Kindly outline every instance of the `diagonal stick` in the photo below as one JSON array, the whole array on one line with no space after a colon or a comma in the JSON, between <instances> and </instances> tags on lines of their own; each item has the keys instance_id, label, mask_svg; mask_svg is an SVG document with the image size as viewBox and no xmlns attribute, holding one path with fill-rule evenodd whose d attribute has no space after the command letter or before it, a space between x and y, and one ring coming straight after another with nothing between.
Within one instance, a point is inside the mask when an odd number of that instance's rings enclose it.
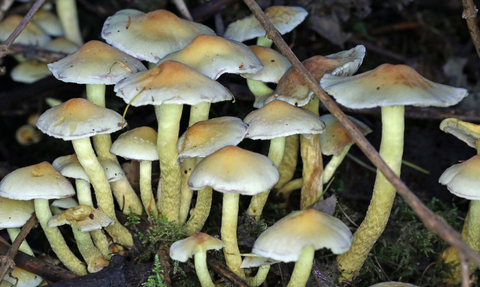
<instances>
[{"instance_id":1,"label":"diagonal stick","mask_svg":"<svg viewBox=\"0 0 480 287\"><path fill-rule=\"evenodd\" d=\"M307 83L309 87L322 102L327 109L340 121L347 131L364 153L370 160L383 174L387 179L396 189L406 202L417 214L421 219L426 227L456 248L480 267L480 256L463 242L460 234L449 225L445 221L442 217L434 213L423 204L394 173L381 158L378 153L374 148L333 101L323 90L301 63L282 38L280 34L268 19L254 0L243 0L253 13L265 30L268 38L272 39L283 55L291 62L293 67L302 77Z\"/></svg>"}]
</instances>

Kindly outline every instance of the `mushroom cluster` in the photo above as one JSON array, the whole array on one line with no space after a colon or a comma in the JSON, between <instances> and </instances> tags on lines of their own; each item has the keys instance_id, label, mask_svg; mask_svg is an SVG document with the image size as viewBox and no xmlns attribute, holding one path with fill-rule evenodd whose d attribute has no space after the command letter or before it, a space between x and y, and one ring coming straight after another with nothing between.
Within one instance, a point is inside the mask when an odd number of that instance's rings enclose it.
<instances>
[{"instance_id":1,"label":"mushroom cluster","mask_svg":"<svg viewBox=\"0 0 480 287\"><path fill-rule=\"evenodd\" d=\"M344 280L350 280L361 267L371 248L385 228L396 192L393 187L378 171L371 203L365 219L354 235L344 223L333 216L311 208L324 194L323 184L329 181L354 142L332 115L319 116L319 102L305 82L282 55L273 49L258 21L252 15L231 24L222 38L207 26L180 18L165 9L147 13L129 9L119 11L105 21L101 34L106 43L98 40L89 41L64 58L47 66L50 72L61 81L86 85L86 98L74 98L45 111L36 122L38 129L49 136L71 142L75 154L58 157L52 164L45 162L15 170L0 182L0 228L9 228L10 237L34 211L53 250L64 265L78 275L101 271L111 257L110 239L126 248L135 248L131 232L117 218L117 205L122 212L142 215L153 224L161 216L174 225L184 226L189 237L174 243L169 251L171 259L185 262L193 255L197 274L202 286L215 286L206 266L206 250L223 248L225 261L229 269L252 286L259 286L265 281L271 264L279 262L296 262L288 286L305 286L309 277L316 249L327 248L338 255L338 267ZM350 108L381 107L383 128L380 154L399 176L403 151L404 105L449 107L467 96L466 90L438 84L425 79L408 66L384 64L371 71L354 76L365 57L365 47L360 45L348 50L325 56L316 55L303 61L304 66L321 86L341 104ZM271 190L287 198L294 189L301 189L300 203L293 212L266 229L251 246L253 255L243 260L237 237L239 215L246 221L259 222ZM473 200L465 228L467 242L473 247L480 247L478 195L473 195L478 179L478 155L470 160L447 170L440 180L455 194ZM212 104L223 101L234 101L234 94L216 80L224 73L236 74L246 79L247 85L256 98L253 111L243 119L227 116L209 119ZM156 115L157 127L133 127L112 141L111 134L126 128L128 113L122 115L106 107L106 85L112 85L114 93L129 107L152 106L151 113ZM301 7L268 7L266 14L281 33L288 33L309 14ZM222 193L220 240L201 232L212 208L213 190ZM465 123L444 124L445 131L456 134L471 146L480 149L479 129L469 128ZM139 190L134 190L116 156L139 162ZM71 225L76 243L85 263L71 252L57 226L64 224ZM268 156L237 146L245 139L269 141ZM61 210L56 206L56 215L52 215L48 200L75 196L79 200ZM15 209L15 221L1 219L7 203ZM189 105L188 129L182 131L183 105ZM302 160L302 178L293 179L299 152ZM154 186L153 162L159 160L159 185ZM240 197L251 196L249 207L241 210ZM365 124L351 118L364 134L372 132ZM28 43L42 45L51 38L46 35ZM247 46L240 42L257 37L257 46ZM243 268L257 268L257 276L251 277ZM333 156L324 169L322 155ZM69 36L76 44L82 44L82 37ZM21 250L34 255L25 244ZM265 83L278 84L274 90ZM75 187L65 177L75 180ZM141 61L149 62L149 70ZM458 181L467 182L458 188Z\"/></svg>"}]
</instances>

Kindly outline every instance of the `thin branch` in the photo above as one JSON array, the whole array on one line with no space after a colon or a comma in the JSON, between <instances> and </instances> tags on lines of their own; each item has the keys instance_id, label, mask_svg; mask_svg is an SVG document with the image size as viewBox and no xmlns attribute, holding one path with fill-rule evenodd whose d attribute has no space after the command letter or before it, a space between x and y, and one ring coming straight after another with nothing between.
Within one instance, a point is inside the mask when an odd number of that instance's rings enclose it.
<instances>
[{"instance_id":1,"label":"thin branch","mask_svg":"<svg viewBox=\"0 0 480 287\"><path fill-rule=\"evenodd\" d=\"M37 222L37 218L35 214L32 215L22 228L20 232L11 245L7 252L4 256L3 261L7 261L1 265L0 270L0 283L4 278L4 276L12 270L15 266L14 262L14 258L16 255L21 244L25 239L30 230L35 226Z\"/></svg>"},{"instance_id":2,"label":"thin branch","mask_svg":"<svg viewBox=\"0 0 480 287\"><path fill-rule=\"evenodd\" d=\"M257 3L252 0L243 0L245 2L266 31L266 36L274 42L282 53L292 64L294 68L304 79L308 83L309 89L313 91L331 113L342 123L349 134L355 141L365 154L395 188L405 201L417 214L421 219L426 227L433 232L462 252L480 267L480 256L463 242L460 234L447 224L443 218L434 213L423 204L394 173L386 164L374 148L326 93L304 67L282 38L280 34L266 17Z\"/></svg>"},{"instance_id":3,"label":"thin branch","mask_svg":"<svg viewBox=\"0 0 480 287\"><path fill-rule=\"evenodd\" d=\"M463 11L462 18L466 20L469 31L471 37L475 47L478 54L480 58L480 32L478 27L476 23L477 14L478 10L475 5L474 5L472 0L462 0L463 7Z\"/></svg>"},{"instance_id":4,"label":"thin branch","mask_svg":"<svg viewBox=\"0 0 480 287\"><path fill-rule=\"evenodd\" d=\"M8 52L8 50L10 46L18 36L24 29L30 21L31 19L41 6L44 4L45 0L37 0L35 3L19 24L12 33L2 45L0 45L0 58L3 58Z\"/></svg>"}]
</instances>

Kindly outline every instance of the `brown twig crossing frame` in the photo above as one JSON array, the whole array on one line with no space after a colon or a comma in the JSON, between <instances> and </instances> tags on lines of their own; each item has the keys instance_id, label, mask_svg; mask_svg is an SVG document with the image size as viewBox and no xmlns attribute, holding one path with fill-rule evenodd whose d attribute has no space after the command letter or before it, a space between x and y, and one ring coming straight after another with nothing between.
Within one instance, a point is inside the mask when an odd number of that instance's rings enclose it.
<instances>
[{"instance_id":1,"label":"brown twig crossing frame","mask_svg":"<svg viewBox=\"0 0 480 287\"><path fill-rule=\"evenodd\" d=\"M434 213L424 205L392 171L381 158L379 154L334 102L323 90L301 63L282 38L280 34L268 19L254 0L243 0L247 5L261 24L265 30L268 38L272 39L281 52L291 63L294 68L303 78L307 82L309 87L322 102L327 109L341 122L349 134L370 160L385 176L389 180L406 202L417 214L421 219L426 227L456 248L480 267L480 255L476 253L462 241L461 235L445 222L443 218Z\"/></svg>"}]
</instances>

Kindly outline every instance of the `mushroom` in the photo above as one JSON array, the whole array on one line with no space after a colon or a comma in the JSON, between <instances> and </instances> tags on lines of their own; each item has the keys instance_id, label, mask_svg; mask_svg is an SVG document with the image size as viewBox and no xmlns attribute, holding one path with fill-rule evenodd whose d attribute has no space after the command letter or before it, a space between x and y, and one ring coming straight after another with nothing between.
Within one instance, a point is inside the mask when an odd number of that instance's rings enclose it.
<instances>
[{"instance_id":1,"label":"mushroom","mask_svg":"<svg viewBox=\"0 0 480 287\"><path fill-rule=\"evenodd\" d=\"M7 198L0 197L0 229L6 229L12 242L13 242L20 232L20 228L27 222L31 215L34 211L34 205L32 200L24 201L26 200L15 200ZM20 244L19 250L31 256L34 256L33 252L30 247L26 241L25 241Z\"/></svg>"},{"instance_id":2,"label":"mushroom","mask_svg":"<svg viewBox=\"0 0 480 287\"><path fill-rule=\"evenodd\" d=\"M252 249L252 253L284 262L296 262L295 267L288 285L289 287L298 286L305 286L311 271L315 250L323 248L328 248L335 254L341 254L349 250L353 239L352 235L348 227L340 220L330 215L311 209L291 213L264 231L257 239Z\"/></svg>"},{"instance_id":3,"label":"mushroom","mask_svg":"<svg viewBox=\"0 0 480 287\"><path fill-rule=\"evenodd\" d=\"M224 252L227 265L232 271L244 279L244 272L240 269L241 259L237 243L237 226L239 202L240 194L245 195L254 195L265 191L271 189L278 180L279 175L274 163L267 157L253 152L247 151L235 146L226 146L203 159L197 166L190 176L188 183L189 187L193 190L198 190L203 188L209 186L218 191L223 193L221 237L225 245Z\"/></svg>"},{"instance_id":4,"label":"mushroom","mask_svg":"<svg viewBox=\"0 0 480 287\"><path fill-rule=\"evenodd\" d=\"M383 64L373 70L351 77L336 76L327 74L320 81L322 88L331 95L341 104L350 108L369 108L380 106L382 110L382 138L379 152L383 159L397 175L400 175L404 137L404 105L427 106L437 106L444 107L456 104L467 95L467 90L434 83L424 78L411 68L404 65L397 65ZM378 169L371 202L364 220L355 234L351 250L338 258L337 263L344 279L350 280L355 272L359 270L372 247L385 228L396 193L395 189L386 179Z\"/></svg>"},{"instance_id":5,"label":"mushroom","mask_svg":"<svg viewBox=\"0 0 480 287\"><path fill-rule=\"evenodd\" d=\"M270 258L266 258L255 254L249 254L250 256L245 256L245 257L240 268L244 269L249 268L255 267L259 267L257 273L254 277L247 277L246 279L249 285L255 287L260 286L265 280L267 276L270 269L270 265L275 264L281 262Z\"/></svg>"},{"instance_id":6,"label":"mushroom","mask_svg":"<svg viewBox=\"0 0 480 287\"><path fill-rule=\"evenodd\" d=\"M153 215L158 218L158 212L153 194L151 181L152 173L152 161L158 160L157 133L155 130L149 127L140 127L129 131L119 136L110 149L111 153L125 158L131 160L136 160L140 161L140 190L142 202L144 207L147 212L149 219Z\"/></svg>"},{"instance_id":7,"label":"mushroom","mask_svg":"<svg viewBox=\"0 0 480 287\"><path fill-rule=\"evenodd\" d=\"M202 287L215 287L208 271L206 260L206 254L208 250L219 250L226 246L222 241L202 232L199 232L189 237L175 242L170 246L170 257L174 260L185 262L193 255L194 257L195 270Z\"/></svg>"}]
</instances>

